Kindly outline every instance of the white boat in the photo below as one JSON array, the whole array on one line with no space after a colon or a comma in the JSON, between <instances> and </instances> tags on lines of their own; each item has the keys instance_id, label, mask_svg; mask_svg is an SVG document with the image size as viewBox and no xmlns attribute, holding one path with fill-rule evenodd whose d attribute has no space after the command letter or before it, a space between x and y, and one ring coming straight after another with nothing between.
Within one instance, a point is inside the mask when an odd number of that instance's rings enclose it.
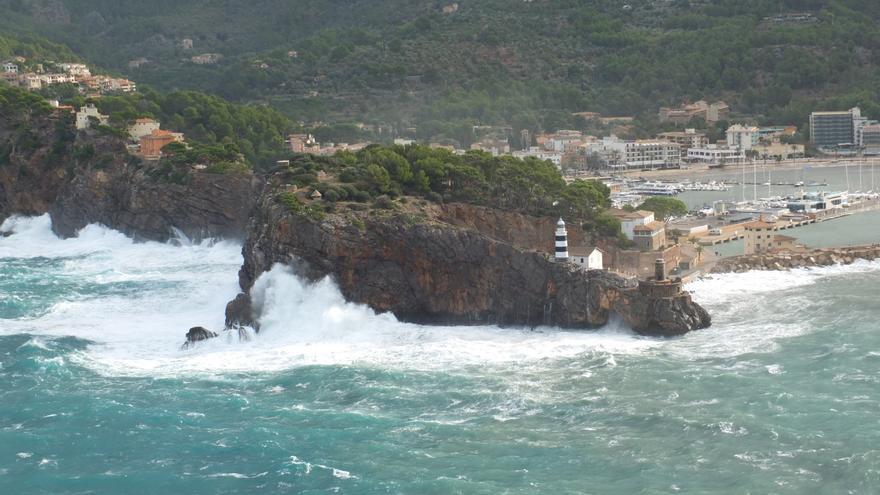
<instances>
[{"instance_id":1,"label":"white boat","mask_svg":"<svg viewBox=\"0 0 880 495\"><path fill-rule=\"evenodd\" d=\"M631 192L642 195L659 196L673 196L678 194L681 188L677 185L670 184L659 182L644 182L646 183L637 184L632 187Z\"/></svg>"}]
</instances>

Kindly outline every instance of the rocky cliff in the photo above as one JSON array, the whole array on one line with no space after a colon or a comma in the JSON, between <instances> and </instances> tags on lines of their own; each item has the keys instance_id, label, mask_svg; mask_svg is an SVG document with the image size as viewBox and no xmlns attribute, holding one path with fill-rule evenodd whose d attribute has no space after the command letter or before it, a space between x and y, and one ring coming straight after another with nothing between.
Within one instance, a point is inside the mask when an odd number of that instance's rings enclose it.
<instances>
[{"instance_id":1,"label":"rocky cliff","mask_svg":"<svg viewBox=\"0 0 880 495\"><path fill-rule=\"evenodd\" d=\"M678 335L710 325L710 316L674 283L664 292L648 293L636 283L605 271L582 271L572 266L555 263L541 252L525 250L473 229L455 226L426 214L386 211L349 211L323 216L293 212L272 193L263 196L249 225L240 280L243 293L227 307L227 325L258 323L259 308L252 308L247 294L257 278L277 263L290 265L311 280L332 276L348 300L366 304L376 310L391 312L402 320L423 323L520 325L550 325L574 328L596 327L607 323L612 312L620 315L626 324L638 332L655 335ZM494 216L496 230L505 231L505 218ZM459 217L469 205L456 206Z\"/></svg>"},{"instance_id":2,"label":"rocky cliff","mask_svg":"<svg viewBox=\"0 0 880 495\"><path fill-rule=\"evenodd\" d=\"M0 146L6 151L0 164L0 221L13 214L37 215L50 212L56 234L67 237L90 223L101 223L140 239L164 241L175 235L174 228L193 239L209 237L244 238L249 215L263 183L251 173L213 174L193 170L176 184L151 174L156 164L148 164L128 155L123 142L115 137L94 131L74 133L70 129L73 123L64 117L56 116L31 120L27 125L27 134L23 137L18 127L0 118Z\"/></svg>"},{"instance_id":3,"label":"rocky cliff","mask_svg":"<svg viewBox=\"0 0 880 495\"><path fill-rule=\"evenodd\" d=\"M586 272L547 259L554 219L532 217L473 205L420 203L401 210L369 210L362 204L337 205L337 212L324 216L321 202L294 208L290 202L280 201L278 192L251 173L212 174L190 169L184 175L164 176L156 164L148 164L128 155L121 140L106 132L71 132L71 123L60 115L24 122L0 121L0 221L12 214L51 214L56 233L68 237L89 223L98 222L141 239L164 241L173 236L175 228L193 239L207 237L246 238L240 280L242 294L226 308L228 325L258 323L259 308L253 308L247 294L257 278L276 263L290 264L311 280L332 276L348 299L412 322L465 324L548 325L577 328L603 326L615 312L632 328L646 334L675 335L710 325L709 317L678 284L642 285L603 271ZM583 232L572 232L574 241Z\"/></svg>"},{"instance_id":4,"label":"rocky cliff","mask_svg":"<svg viewBox=\"0 0 880 495\"><path fill-rule=\"evenodd\" d=\"M122 164L110 171L98 170L83 171L64 184L49 211L52 217L54 231L60 236L70 236L86 225L97 222L121 231L136 238L163 241L173 236L175 229L194 240L212 237L244 239L246 225L261 183L251 174L222 175L193 172L184 184L176 184L159 181L149 176L140 166Z\"/></svg>"}]
</instances>

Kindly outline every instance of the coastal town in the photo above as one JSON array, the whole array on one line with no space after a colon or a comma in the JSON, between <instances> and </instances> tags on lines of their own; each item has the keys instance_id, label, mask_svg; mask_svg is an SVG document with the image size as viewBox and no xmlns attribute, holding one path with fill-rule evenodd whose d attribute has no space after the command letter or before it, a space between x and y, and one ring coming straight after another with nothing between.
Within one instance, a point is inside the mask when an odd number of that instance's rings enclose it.
<instances>
[{"instance_id":1,"label":"coastal town","mask_svg":"<svg viewBox=\"0 0 880 495\"><path fill-rule=\"evenodd\" d=\"M104 94L117 93L128 93L138 91L135 83L129 79L105 75L93 74L90 68L85 64L81 63L46 61L37 62L18 56L2 63L2 70L0 70L0 78L10 84L32 91L36 91L53 86L69 84L77 88L80 94L90 97L97 97Z\"/></svg>"},{"instance_id":2,"label":"coastal town","mask_svg":"<svg viewBox=\"0 0 880 495\"><path fill-rule=\"evenodd\" d=\"M467 148L448 142L420 143L404 136L389 139L396 145L424 144L460 155L472 151L552 162L568 182L581 179L598 180L610 188L612 208L606 213L620 222L624 244L611 246L601 243L570 245L570 262L585 269L602 269L633 277L651 278L660 259L669 275L692 278L708 272L720 259L734 255L804 251L808 248L796 238L778 232L880 208L872 161L868 185L863 182L861 164L880 154L880 123L863 117L860 109L813 112L810 116L808 142L795 125L758 126L745 119L737 121L724 101L702 101L658 109L657 120L678 130L660 132L650 139L620 138L633 134L634 116L604 116L596 112L574 113L586 125L609 131L602 137L578 129L536 133L522 129L513 141L514 129L504 126L473 126L474 142ZM88 100L79 109L49 99L56 112L72 113L78 132L109 125L109 116L101 113L95 103L104 95L137 91L137 85L130 80L94 74L87 65L79 63L32 62L18 56L2 64L4 81L31 91L68 83ZM159 161L167 144L178 143L188 146L183 133L164 128L158 120L142 116L127 125L128 152L146 161ZM818 167L831 162L859 165L859 183L842 185L832 190L826 181L772 179L773 169ZM319 142L311 132L288 134L285 143L289 153L331 156L341 152L357 152L375 143L368 141L352 143ZM650 197L674 198L686 196L701 193L702 205L689 200L687 213L662 217L642 207ZM718 252L717 245L742 243L737 252ZM710 129L723 125L720 139L710 143ZM708 178L711 173L724 173L724 178ZM316 190L308 199L321 196ZM516 140L520 149L511 146Z\"/></svg>"}]
</instances>

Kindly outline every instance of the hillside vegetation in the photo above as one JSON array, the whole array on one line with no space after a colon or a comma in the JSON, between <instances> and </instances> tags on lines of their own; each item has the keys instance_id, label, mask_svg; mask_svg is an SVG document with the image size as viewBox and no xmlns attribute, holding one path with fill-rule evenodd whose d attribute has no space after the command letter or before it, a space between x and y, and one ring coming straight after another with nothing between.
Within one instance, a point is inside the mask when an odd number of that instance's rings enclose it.
<instances>
[{"instance_id":1,"label":"hillside vegetation","mask_svg":"<svg viewBox=\"0 0 880 495\"><path fill-rule=\"evenodd\" d=\"M0 0L0 28L16 35L39 35L66 45L89 60L162 89L197 89L235 100L268 103L294 119L337 124L356 121L391 125L400 134L415 126L415 137L468 142L473 124L496 124L542 131L583 125L570 113L581 111L640 115L639 132L657 131L656 108L702 98L725 99L739 116L754 116L758 121L803 125L810 110L860 104L870 117L880 117L878 76L880 39L880 3L872 0L591 0L462 0L456 3L432 0L331 0L219 2L209 0L137 2L126 0ZM361 137L352 126L326 127L327 138L349 139ZM195 65L189 58L202 53L218 53L225 56L215 65ZM134 70L128 61L141 58L150 60ZM181 45L183 39L193 40L192 50ZM806 14L799 17L775 17L794 13Z\"/></svg>"}]
</instances>

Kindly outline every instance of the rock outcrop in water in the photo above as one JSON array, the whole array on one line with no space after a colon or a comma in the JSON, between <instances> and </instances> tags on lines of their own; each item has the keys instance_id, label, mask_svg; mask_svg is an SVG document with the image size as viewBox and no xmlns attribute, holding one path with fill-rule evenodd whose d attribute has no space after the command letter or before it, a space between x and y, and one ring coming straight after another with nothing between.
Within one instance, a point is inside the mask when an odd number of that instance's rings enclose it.
<instances>
[{"instance_id":1,"label":"rock outcrop in water","mask_svg":"<svg viewBox=\"0 0 880 495\"><path fill-rule=\"evenodd\" d=\"M218 337L218 334L199 326L197 327L190 328L186 335L186 340L182 347L184 349L190 348L199 342Z\"/></svg>"},{"instance_id":2,"label":"rock outcrop in water","mask_svg":"<svg viewBox=\"0 0 880 495\"><path fill-rule=\"evenodd\" d=\"M711 318L677 283L641 284L604 271L583 271L568 264L555 263L541 252L524 250L474 230L456 227L431 218L384 211L339 213L321 219L302 213L293 213L272 195L264 195L251 221L239 282L244 292L227 307L227 325L254 324L254 311L247 296L257 277L279 263L290 265L311 281L332 275L347 300L366 304L376 310L391 312L402 320L421 323L446 324L550 325L573 328L596 327L607 323L612 313L620 315L626 324L638 332L655 335L677 335L709 326Z\"/></svg>"}]
</instances>

